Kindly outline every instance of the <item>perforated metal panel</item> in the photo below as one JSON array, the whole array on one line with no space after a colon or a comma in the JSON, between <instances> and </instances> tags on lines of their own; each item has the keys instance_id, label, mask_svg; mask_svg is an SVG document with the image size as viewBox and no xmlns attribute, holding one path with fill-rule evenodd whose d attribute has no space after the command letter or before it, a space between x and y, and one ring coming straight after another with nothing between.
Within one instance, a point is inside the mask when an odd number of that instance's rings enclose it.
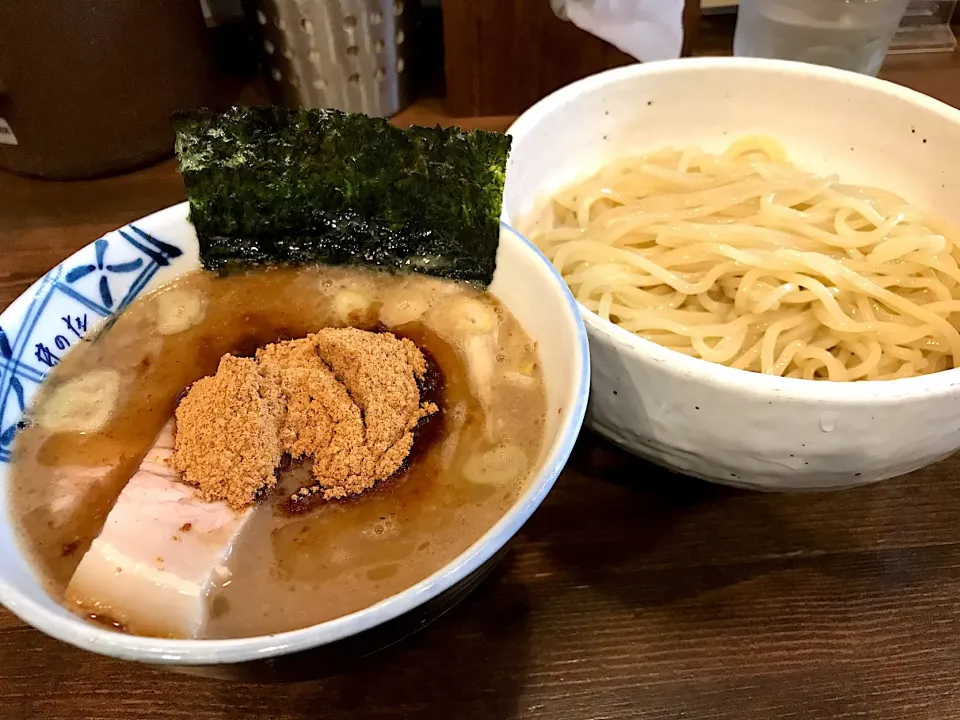
<instances>
[{"instance_id":1,"label":"perforated metal panel","mask_svg":"<svg viewBox=\"0 0 960 720\"><path fill-rule=\"evenodd\" d=\"M409 98L410 31L417 4L403 0L263 0L257 13L257 20L263 32L262 42L266 72L279 102L292 107L328 107L375 116L389 116L404 108Z\"/></svg>"}]
</instances>

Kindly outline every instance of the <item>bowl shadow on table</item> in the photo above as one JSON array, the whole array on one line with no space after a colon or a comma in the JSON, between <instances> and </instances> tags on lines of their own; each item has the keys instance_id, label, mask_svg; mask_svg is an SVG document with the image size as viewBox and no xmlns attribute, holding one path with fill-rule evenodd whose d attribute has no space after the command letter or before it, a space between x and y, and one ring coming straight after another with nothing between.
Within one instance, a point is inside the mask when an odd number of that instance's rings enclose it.
<instances>
[{"instance_id":1,"label":"bowl shadow on table","mask_svg":"<svg viewBox=\"0 0 960 720\"><path fill-rule=\"evenodd\" d=\"M357 716L358 708L364 708L363 716L383 718L453 717L463 719L516 716L528 661L529 613L530 602L525 584L510 580L510 552L470 596L443 616L419 632L390 647L344 666L338 674L312 682L284 685L279 693L271 693L279 700L272 710L279 717L328 719ZM220 696L224 707L237 706L237 697L267 686L218 683L206 686Z\"/></svg>"},{"instance_id":2,"label":"bowl shadow on table","mask_svg":"<svg viewBox=\"0 0 960 720\"><path fill-rule=\"evenodd\" d=\"M898 523L895 511L903 495L912 495L905 480L886 481L885 487L872 486L826 493L772 494L721 486L671 472L634 456L590 431L584 431L557 486L524 531L524 538L541 548L547 562L572 583L611 595L633 611L674 606L708 608L718 591L749 583L786 597L796 590L790 577L798 572L816 575L833 588L851 587L850 593L913 585L929 579L930 556L947 550L917 545L920 530Z\"/></svg>"}]
</instances>

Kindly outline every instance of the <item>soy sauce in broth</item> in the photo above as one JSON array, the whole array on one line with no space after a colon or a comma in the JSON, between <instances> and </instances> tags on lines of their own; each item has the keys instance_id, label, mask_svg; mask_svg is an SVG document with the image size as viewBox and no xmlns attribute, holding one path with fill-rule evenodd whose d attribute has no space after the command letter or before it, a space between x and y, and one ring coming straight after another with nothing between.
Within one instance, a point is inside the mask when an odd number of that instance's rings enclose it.
<instances>
[{"instance_id":1,"label":"soy sauce in broth","mask_svg":"<svg viewBox=\"0 0 960 720\"><path fill-rule=\"evenodd\" d=\"M203 637L241 637L301 628L362 609L419 582L451 561L498 521L521 494L541 446L546 399L534 344L511 315L490 295L463 284L420 276L394 276L361 270L330 268L276 268L221 276L197 271L137 301L94 340L77 345L53 371L33 404L40 411L61 386L94 370L115 369L120 379L116 408L106 425L95 433L57 432L35 422L18 435L9 485L13 515L24 544L53 596L61 598L80 560L98 534L116 498L175 409L181 393L196 379L214 373L223 354L251 355L264 344L301 337L322 328L350 325L366 329L387 329L418 344L436 369L434 392L442 413L422 425L405 469L356 499L317 503L300 513L289 512L288 494L309 482L309 462L282 470L277 488L258 506L235 545L229 561L231 576L210 594L210 619ZM203 319L175 335L161 333L163 296L175 292L202 299Z\"/></svg>"}]
</instances>

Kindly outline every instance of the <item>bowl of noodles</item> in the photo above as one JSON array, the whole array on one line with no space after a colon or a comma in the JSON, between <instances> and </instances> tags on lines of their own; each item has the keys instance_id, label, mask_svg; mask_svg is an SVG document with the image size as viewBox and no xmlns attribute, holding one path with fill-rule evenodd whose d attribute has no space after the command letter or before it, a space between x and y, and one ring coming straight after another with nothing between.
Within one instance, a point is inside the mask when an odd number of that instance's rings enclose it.
<instances>
[{"instance_id":1,"label":"bowl of noodles","mask_svg":"<svg viewBox=\"0 0 960 720\"><path fill-rule=\"evenodd\" d=\"M909 473L960 449L960 207L955 201L960 187L960 111L908 89L873 78L814 65L759 59L701 58L623 67L569 85L534 105L512 125L513 149L508 166L503 219L531 239L558 268L579 302L589 335L593 372L588 426L632 452L673 470L715 482L767 490L813 490L849 487Z\"/></svg>"}]
</instances>

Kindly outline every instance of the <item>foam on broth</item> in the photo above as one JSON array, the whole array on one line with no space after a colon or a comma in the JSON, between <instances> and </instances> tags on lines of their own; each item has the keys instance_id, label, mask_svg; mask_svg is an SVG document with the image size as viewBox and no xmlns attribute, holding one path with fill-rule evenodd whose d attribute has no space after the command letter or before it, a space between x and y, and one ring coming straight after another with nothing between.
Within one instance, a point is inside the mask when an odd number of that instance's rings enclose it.
<instances>
[{"instance_id":1,"label":"foam on broth","mask_svg":"<svg viewBox=\"0 0 960 720\"><path fill-rule=\"evenodd\" d=\"M309 481L306 465L282 472L278 489L259 505L230 556L231 579L211 595L211 619L204 637L238 637L278 632L322 622L364 608L412 585L441 568L472 544L504 514L523 490L542 441L545 397L534 344L496 298L464 284L418 276L394 276L352 268L275 268L221 276L199 271L136 301L97 338L76 346L50 374L35 401L32 415L38 418L60 390L92 371L117 373L118 387L110 419L95 431L81 432L30 425L18 434L9 485L13 515L23 542L51 593L59 598L118 495L173 412L182 391L196 379L213 373L222 354L252 355L263 344L302 336L326 326L385 327L416 342L436 364L442 379L441 416L419 438L406 469L359 498L316 505L305 513L291 514L282 509L288 493ZM79 512L63 513L65 493L80 493Z\"/></svg>"}]
</instances>

